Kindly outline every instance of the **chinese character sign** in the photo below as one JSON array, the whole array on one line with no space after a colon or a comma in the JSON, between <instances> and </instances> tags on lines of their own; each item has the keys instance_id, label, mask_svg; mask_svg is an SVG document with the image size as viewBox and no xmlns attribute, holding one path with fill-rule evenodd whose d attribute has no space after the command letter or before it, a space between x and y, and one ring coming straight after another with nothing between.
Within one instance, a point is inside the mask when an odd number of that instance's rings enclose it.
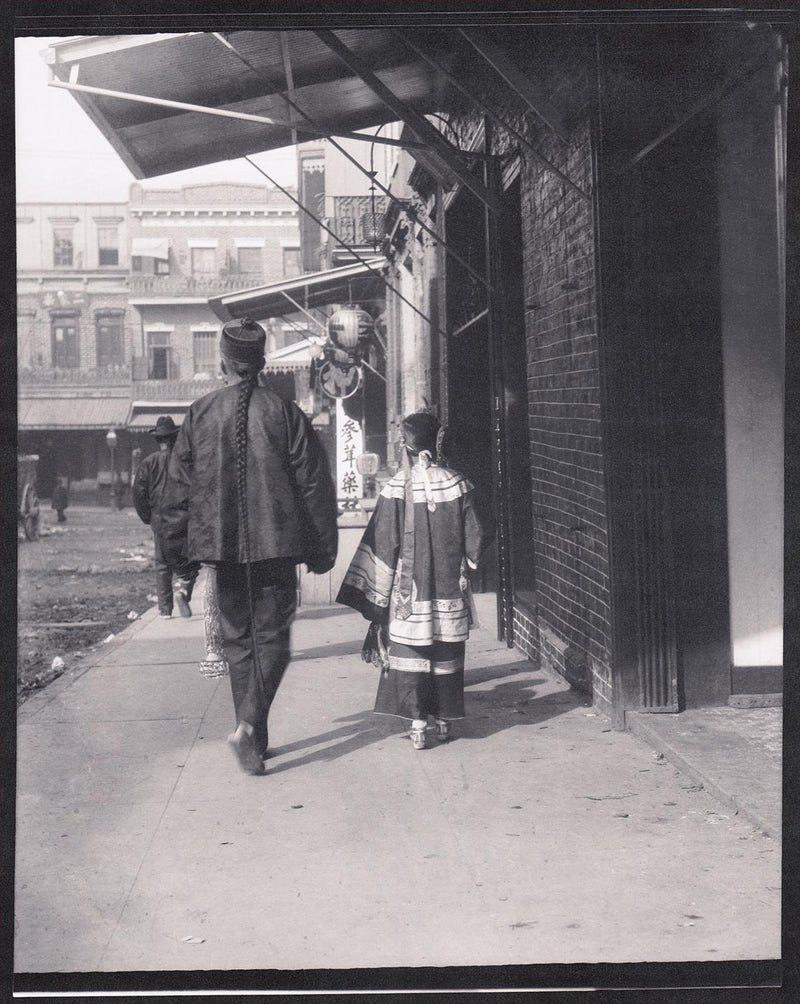
<instances>
[{"instance_id":1,"label":"chinese character sign","mask_svg":"<svg viewBox=\"0 0 800 1004\"><path fill-rule=\"evenodd\" d=\"M346 414L342 402L337 399L336 408L336 463L337 497L345 502L347 507L355 507L363 495L363 479L357 468L356 460L363 452L363 431L361 425Z\"/></svg>"}]
</instances>

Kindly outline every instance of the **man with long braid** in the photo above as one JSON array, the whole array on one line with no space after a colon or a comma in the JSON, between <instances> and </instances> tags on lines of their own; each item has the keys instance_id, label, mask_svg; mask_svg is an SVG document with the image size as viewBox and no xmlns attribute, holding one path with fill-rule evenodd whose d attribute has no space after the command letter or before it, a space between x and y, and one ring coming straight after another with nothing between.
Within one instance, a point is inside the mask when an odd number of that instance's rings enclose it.
<instances>
[{"instance_id":1,"label":"man with long braid","mask_svg":"<svg viewBox=\"0 0 800 1004\"><path fill-rule=\"evenodd\" d=\"M245 774L265 774L269 710L290 658L290 629L296 606L296 564L305 563L310 571L320 575L334 567L337 551L337 509L335 489L324 449L305 416L294 402L285 402L257 382L264 364L265 332L259 324L246 318L225 323L220 337L221 369L228 385L192 403L173 450L169 469L170 481L162 512L165 552L174 557L183 556L214 566L224 653L229 666L236 727L228 740Z\"/></svg>"}]
</instances>

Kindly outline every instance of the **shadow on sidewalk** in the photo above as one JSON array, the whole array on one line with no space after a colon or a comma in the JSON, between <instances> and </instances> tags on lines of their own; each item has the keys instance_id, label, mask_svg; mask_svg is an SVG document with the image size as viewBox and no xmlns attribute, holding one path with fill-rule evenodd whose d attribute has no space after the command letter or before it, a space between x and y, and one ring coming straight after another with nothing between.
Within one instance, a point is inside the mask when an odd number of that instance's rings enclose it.
<instances>
[{"instance_id":1,"label":"shadow on sidewalk","mask_svg":"<svg viewBox=\"0 0 800 1004\"><path fill-rule=\"evenodd\" d=\"M276 765L271 764L271 758L267 762L267 773L275 774L309 764L334 761L373 743L386 739L394 732L405 731L402 722L398 719L390 719L376 715L370 710L365 710L334 721L346 723L337 728L291 743L271 749L271 756L282 756L308 749L306 754L293 759L289 762ZM310 749L323 744L331 744L322 749Z\"/></svg>"},{"instance_id":2,"label":"shadow on sidewalk","mask_svg":"<svg viewBox=\"0 0 800 1004\"><path fill-rule=\"evenodd\" d=\"M527 725L539 728L548 720L585 705L582 696L571 690L546 693L537 698L537 687L553 682L545 675L531 676L532 663L524 659L515 663L468 671L465 692L466 718L456 724L452 742L485 738L508 729ZM381 742L394 735L399 737L408 731L409 723L393 716L377 715L371 710L364 710L334 720L340 727L272 749L272 757L307 751L303 755L281 764L267 763L268 774L275 774L304 765L323 762L331 762L376 742ZM495 686L477 690L470 689L496 680ZM526 671L525 677L507 678Z\"/></svg>"}]
</instances>

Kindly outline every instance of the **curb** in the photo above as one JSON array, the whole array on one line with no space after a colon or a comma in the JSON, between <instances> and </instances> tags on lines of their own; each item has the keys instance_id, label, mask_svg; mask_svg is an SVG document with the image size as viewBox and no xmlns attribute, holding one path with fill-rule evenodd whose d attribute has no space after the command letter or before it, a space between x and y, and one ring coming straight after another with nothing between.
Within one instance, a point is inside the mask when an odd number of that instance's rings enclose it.
<instances>
[{"instance_id":1,"label":"curb","mask_svg":"<svg viewBox=\"0 0 800 1004\"><path fill-rule=\"evenodd\" d=\"M758 828L761 833L779 841L782 837L780 822L776 826L764 819L763 815L751 805L744 803L740 796L727 790L709 778L708 774L688 760L666 739L648 726L639 715L627 715L626 720L627 731L644 741L693 781L703 786L705 790L721 803Z\"/></svg>"},{"instance_id":2,"label":"curb","mask_svg":"<svg viewBox=\"0 0 800 1004\"><path fill-rule=\"evenodd\" d=\"M108 643L100 642L87 651L76 660L76 664L62 673L40 689L32 692L17 708L17 721L23 721L33 717L61 693L90 670L102 664L105 654L112 647L119 648L127 644L157 617L158 607L155 604L115 635L113 641Z\"/></svg>"}]
</instances>

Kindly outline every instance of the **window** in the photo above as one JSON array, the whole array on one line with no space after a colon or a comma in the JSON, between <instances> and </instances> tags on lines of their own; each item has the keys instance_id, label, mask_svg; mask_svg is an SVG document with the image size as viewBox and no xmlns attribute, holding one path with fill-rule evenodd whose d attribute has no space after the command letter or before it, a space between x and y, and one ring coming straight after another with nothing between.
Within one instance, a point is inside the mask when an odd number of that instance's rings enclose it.
<instances>
[{"instance_id":1,"label":"window","mask_svg":"<svg viewBox=\"0 0 800 1004\"><path fill-rule=\"evenodd\" d=\"M124 361L122 315L110 315L98 315L96 322L96 364L98 368L122 365Z\"/></svg>"},{"instance_id":2,"label":"window","mask_svg":"<svg viewBox=\"0 0 800 1004\"><path fill-rule=\"evenodd\" d=\"M98 262L99 266L115 266L119 264L119 241L118 228L114 226L98 226Z\"/></svg>"},{"instance_id":3,"label":"window","mask_svg":"<svg viewBox=\"0 0 800 1004\"><path fill-rule=\"evenodd\" d=\"M57 226L53 228L53 260L54 266L63 267L72 267L73 263L73 230L72 226Z\"/></svg>"},{"instance_id":4,"label":"window","mask_svg":"<svg viewBox=\"0 0 800 1004\"><path fill-rule=\"evenodd\" d=\"M289 278L300 275L302 271L301 253L300 248L283 248L283 274L284 278Z\"/></svg>"},{"instance_id":5,"label":"window","mask_svg":"<svg viewBox=\"0 0 800 1004\"><path fill-rule=\"evenodd\" d=\"M148 357L148 379L157 380L170 379L172 374L170 339L169 332L157 332L149 331L147 335Z\"/></svg>"},{"instance_id":6,"label":"window","mask_svg":"<svg viewBox=\"0 0 800 1004\"><path fill-rule=\"evenodd\" d=\"M168 259L157 258L146 256L132 256L131 261L131 270L133 274L150 275L170 275L170 265Z\"/></svg>"},{"instance_id":7,"label":"window","mask_svg":"<svg viewBox=\"0 0 800 1004\"><path fill-rule=\"evenodd\" d=\"M191 266L192 276L197 277L211 277L216 275L216 248L194 247L191 250Z\"/></svg>"},{"instance_id":8,"label":"window","mask_svg":"<svg viewBox=\"0 0 800 1004\"><path fill-rule=\"evenodd\" d=\"M238 267L239 274L246 274L261 275L263 270L263 249L260 247L239 247L237 251Z\"/></svg>"},{"instance_id":9,"label":"window","mask_svg":"<svg viewBox=\"0 0 800 1004\"><path fill-rule=\"evenodd\" d=\"M79 359L77 325L77 317L73 315L57 315L52 317L51 324L51 337L52 363L53 367L75 369L79 367Z\"/></svg>"},{"instance_id":10,"label":"window","mask_svg":"<svg viewBox=\"0 0 800 1004\"><path fill-rule=\"evenodd\" d=\"M212 376L216 372L218 365L218 332L214 330L193 331L193 352L194 374L206 373Z\"/></svg>"}]
</instances>

